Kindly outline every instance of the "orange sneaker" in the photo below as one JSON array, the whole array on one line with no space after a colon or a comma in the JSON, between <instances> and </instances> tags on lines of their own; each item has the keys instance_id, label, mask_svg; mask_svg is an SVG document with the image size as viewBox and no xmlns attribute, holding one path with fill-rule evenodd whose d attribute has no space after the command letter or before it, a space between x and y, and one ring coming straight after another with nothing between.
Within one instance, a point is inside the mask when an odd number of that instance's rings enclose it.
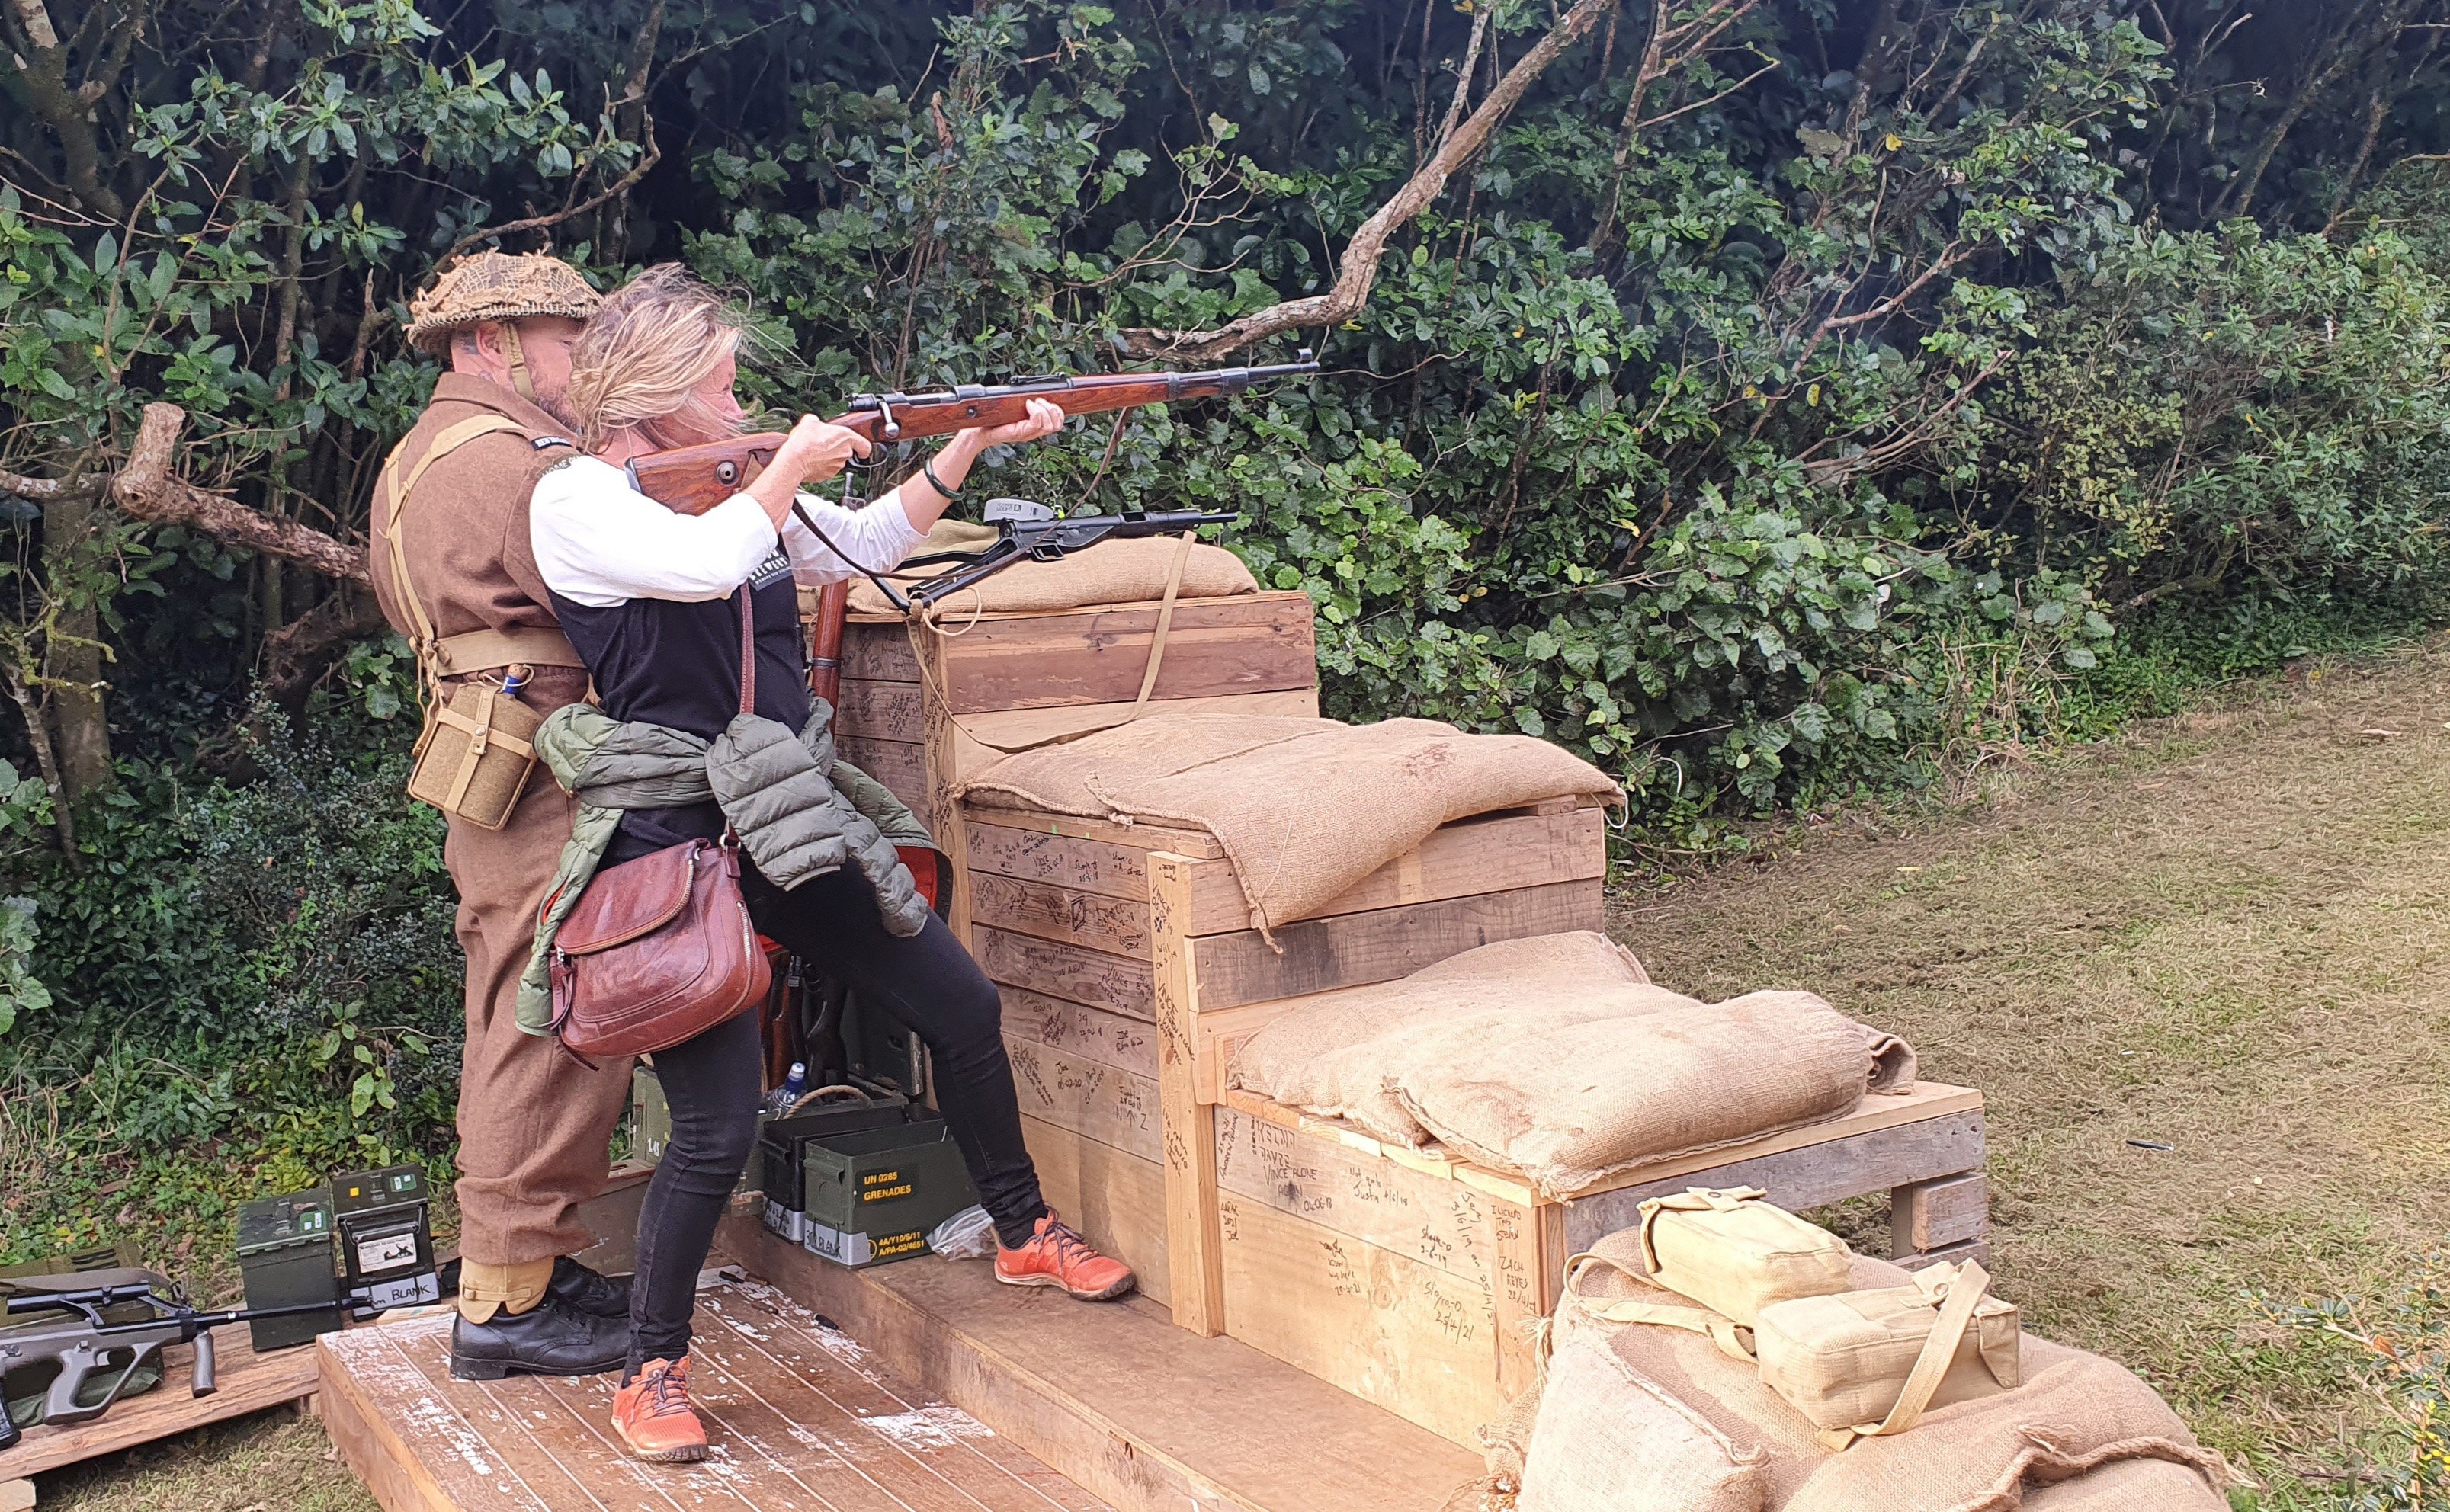
<instances>
[{"instance_id":1,"label":"orange sneaker","mask_svg":"<svg viewBox=\"0 0 2450 1512\"><path fill-rule=\"evenodd\" d=\"M1038 1220L1032 1240L1018 1249L1000 1246L994 1266L996 1280L1012 1286L1059 1287L1079 1300L1100 1301L1117 1298L1136 1287L1136 1275L1130 1268L1095 1250L1083 1238L1049 1212Z\"/></svg>"},{"instance_id":2,"label":"orange sneaker","mask_svg":"<svg viewBox=\"0 0 2450 1512\"><path fill-rule=\"evenodd\" d=\"M613 1426L633 1453L643 1460L665 1463L701 1462L710 1453L707 1434L690 1402L688 1383L689 1363L686 1356L677 1360L649 1360L636 1379L616 1391L613 1406Z\"/></svg>"}]
</instances>

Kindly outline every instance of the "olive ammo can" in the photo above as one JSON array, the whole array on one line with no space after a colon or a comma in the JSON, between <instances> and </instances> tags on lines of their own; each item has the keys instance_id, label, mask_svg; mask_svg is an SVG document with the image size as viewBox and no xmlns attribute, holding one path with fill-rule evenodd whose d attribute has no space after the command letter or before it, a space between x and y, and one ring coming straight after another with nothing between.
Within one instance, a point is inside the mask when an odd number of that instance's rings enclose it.
<instances>
[{"instance_id":1,"label":"olive ammo can","mask_svg":"<svg viewBox=\"0 0 2450 1512\"><path fill-rule=\"evenodd\" d=\"M804 1249L846 1267L860 1267L926 1252L925 1234L946 1218L977 1202L963 1162L942 1118L923 1118L905 1124L802 1140L800 1157L804 1180Z\"/></svg>"},{"instance_id":2,"label":"olive ammo can","mask_svg":"<svg viewBox=\"0 0 2450 1512\"><path fill-rule=\"evenodd\" d=\"M804 1242L805 1179L801 1153L810 1140L907 1123L916 1112L900 1094L879 1094L863 1099L817 1105L806 1112L767 1118L761 1126L758 1167L764 1200L765 1227L792 1242Z\"/></svg>"},{"instance_id":3,"label":"olive ammo can","mask_svg":"<svg viewBox=\"0 0 2450 1512\"><path fill-rule=\"evenodd\" d=\"M328 1303L329 1310L250 1320L251 1345L258 1353L305 1344L319 1334L340 1327L339 1284L334 1271L332 1202L328 1187L253 1200L240 1207L237 1227L237 1251L247 1307L253 1309Z\"/></svg>"},{"instance_id":4,"label":"olive ammo can","mask_svg":"<svg viewBox=\"0 0 2450 1512\"><path fill-rule=\"evenodd\" d=\"M417 1166L403 1165L335 1175L331 1186L333 1217L345 1292L375 1310L434 1303L439 1299L438 1269L428 1220L428 1188L422 1173Z\"/></svg>"}]
</instances>

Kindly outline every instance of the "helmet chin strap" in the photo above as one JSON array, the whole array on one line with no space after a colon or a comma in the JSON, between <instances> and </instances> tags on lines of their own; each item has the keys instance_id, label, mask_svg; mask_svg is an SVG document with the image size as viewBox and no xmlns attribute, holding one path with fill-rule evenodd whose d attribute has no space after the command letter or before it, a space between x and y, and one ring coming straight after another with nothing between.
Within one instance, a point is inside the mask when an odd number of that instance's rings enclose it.
<instances>
[{"instance_id":1,"label":"helmet chin strap","mask_svg":"<svg viewBox=\"0 0 2450 1512\"><path fill-rule=\"evenodd\" d=\"M534 384L514 320L496 321L503 353L510 371L512 386L520 397L533 402L536 397Z\"/></svg>"}]
</instances>

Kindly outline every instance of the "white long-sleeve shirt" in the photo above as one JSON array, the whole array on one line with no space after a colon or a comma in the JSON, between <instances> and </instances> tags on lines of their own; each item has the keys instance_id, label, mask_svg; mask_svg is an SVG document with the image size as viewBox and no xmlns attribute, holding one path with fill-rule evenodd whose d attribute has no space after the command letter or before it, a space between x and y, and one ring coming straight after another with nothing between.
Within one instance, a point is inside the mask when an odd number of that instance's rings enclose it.
<instances>
[{"instance_id":1,"label":"white long-sleeve shirt","mask_svg":"<svg viewBox=\"0 0 2450 1512\"><path fill-rule=\"evenodd\" d=\"M531 497L531 542L543 580L554 591L589 608L612 608L637 597L693 602L725 597L751 576L777 550L777 532L757 500L742 493L700 515L683 515L633 490L624 470L597 458L581 456L550 469L537 483ZM924 539L896 500L884 500L857 512L807 494L798 500L824 532L860 565L879 572L892 568ZM855 569L822 544L794 517L788 517L779 537L798 581L814 586L858 575Z\"/></svg>"}]
</instances>

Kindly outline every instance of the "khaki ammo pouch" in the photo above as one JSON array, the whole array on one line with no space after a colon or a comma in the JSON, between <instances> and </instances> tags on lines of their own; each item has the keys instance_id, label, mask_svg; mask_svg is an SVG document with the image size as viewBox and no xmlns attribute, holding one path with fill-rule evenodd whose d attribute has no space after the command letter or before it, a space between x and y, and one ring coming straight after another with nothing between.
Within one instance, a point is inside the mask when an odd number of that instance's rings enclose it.
<instances>
[{"instance_id":1,"label":"khaki ammo pouch","mask_svg":"<svg viewBox=\"0 0 2450 1512\"><path fill-rule=\"evenodd\" d=\"M1698 1188L1641 1204L1641 1247L1647 1282L1684 1296L1745 1328L1751 1326L1761 1308L1785 1300L1844 1291L1852 1285L1849 1250L1843 1242L1826 1231L1766 1202L1761 1189L1748 1188L1718 1190Z\"/></svg>"},{"instance_id":2,"label":"khaki ammo pouch","mask_svg":"<svg viewBox=\"0 0 2450 1512\"><path fill-rule=\"evenodd\" d=\"M1631 1271L1603 1255L1582 1254L1567 1262L1564 1307L1600 1322L1672 1327L1707 1337L1729 1358L1757 1367L1760 1380L1812 1425L1822 1446L1840 1452L1861 1438L1901 1433L1916 1425L1928 1410L2012 1389L2021 1384L2020 1318L2014 1306L1988 1295L1989 1276L1977 1263L1934 1265L1915 1273L1911 1286L1793 1298L1763 1307L1748 1328L1706 1308L1591 1296L1585 1280L1596 1270Z\"/></svg>"},{"instance_id":3,"label":"khaki ammo pouch","mask_svg":"<svg viewBox=\"0 0 2450 1512\"><path fill-rule=\"evenodd\" d=\"M375 538L381 548L396 595L409 617L423 690L425 723L416 746L407 790L412 797L481 827L497 830L507 824L539 760L533 743L543 718L492 684L474 680L448 687L443 679L531 665L580 667L583 663L561 632L538 628L438 635L410 578L399 544L400 515L426 469L463 444L497 431L525 432L501 415L474 417L446 428L404 476L398 469L398 450L385 463L375 495Z\"/></svg>"},{"instance_id":4,"label":"khaki ammo pouch","mask_svg":"<svg viewBox=\"0 0 2450 1512\"><path fill-rule=\"evenodd\" d=\"M1860 1437L1898 1433L1914 1426L1927 1410L2012 1389L2021 1383L2020 1321L2017 1308L1988 1294L1990 1277L1978 1263L1936 1264L1916 1271L1909 1286L1790 1300L1762 1309L1753 1334L1761 1380L1814 1425L1823 1444L1841 1451Z\"/></svg>"}]
</instances>

